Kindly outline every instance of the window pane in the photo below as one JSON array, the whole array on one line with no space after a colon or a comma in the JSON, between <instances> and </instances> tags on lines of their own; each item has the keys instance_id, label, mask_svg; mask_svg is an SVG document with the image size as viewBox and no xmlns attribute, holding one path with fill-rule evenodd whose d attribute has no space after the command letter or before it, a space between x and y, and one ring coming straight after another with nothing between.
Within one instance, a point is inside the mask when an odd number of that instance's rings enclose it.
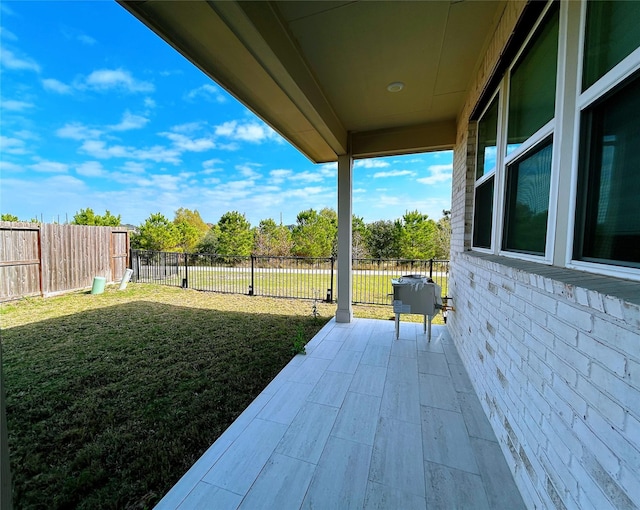
<instances>
[{"instance_id":1,"label":"window pane","mask_svg":"<svg viewBox=\"0 0 640 510\"><path fill-rule=\"evenodd\" d=\"M496 96L478 124L478 142L476 164L476 180L495 169L496 165L496 146L497 134L498 112L498 97Z\"/></svg>"},{"instance_id":2,"label":"window pane","mask_svg":"<svg viewBox=\"0 0 640 510\"><path fill-rule=\"evenodd\" d=\"M507 168L507 189L503 248L506 250L541 255L545 253L552 156L552 143L549 139L532 153L527 153L525 157L519 160Z\"/></svg>"},{"instance_id":3,"label":"window pane","mask_svg":"<svg viewBox=\"0 0 640 510\"><path fill-rule=\"evenodd\" d=\"M583 114L583 132L579 187L578 217L576 223L576 259L603 261L619 265L640 266L640 150L640 77L636 76L631 82Z\"/></svg>"},{"instance_id":4,"label":"window pane","mask_svg":"<svg viewBox=\"0 0 640 510\"><path fill-rule=\"evenodd\" d=\"M583 82L583 91L589 87L621 61L640 45L640 31L637 27L640 23L640 1L618 1L612 2L592 1L587 4L587 14Z\"/></svg>"},{"instance_id":5,"label":"window pane","mask_svg":"<svg viewBox=\"0 0 640 510\"><path fill-rule=\"evenodd\" d=\"M557 8L548 17L513 71L511 75L509 97L507 154L511 152L548 122L554 117L556 84L558 41L558 12Z\"/></svg>"},{"instance_id":6,"label":"window pane","mask_svg":"<svg viewBox=\"0 0 640 510\"><path fill-rule=\"evenodd\" d=\"M474 219L473 228L473 247L491 248L492 221L493 205L494 178L492 177L477 187L475 191Z\"/></svg>"}]
</instances>

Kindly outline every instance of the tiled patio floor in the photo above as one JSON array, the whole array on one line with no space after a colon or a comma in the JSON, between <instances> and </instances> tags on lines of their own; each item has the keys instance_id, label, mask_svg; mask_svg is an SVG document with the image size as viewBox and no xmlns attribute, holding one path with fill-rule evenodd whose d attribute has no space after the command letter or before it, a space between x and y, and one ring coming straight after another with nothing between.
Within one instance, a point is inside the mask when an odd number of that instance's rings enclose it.
<instances>
[{"instance_id":1,"label":"tiled patio floor","mask_svg":"<svg viewBox=\"0 0 640 510\"><path fill-rule=\"evenodd\" d=\"M163 509L384 509L520 509L525 507L457 352L444 326L433 326L432 341L428 344L421 324L401 322L400 339L395 341L393 321L355 319L351 324L338 324L332 319L307 346L307 355L297 355L170 491L156 508Z\"/></svg>"}]
</instances>

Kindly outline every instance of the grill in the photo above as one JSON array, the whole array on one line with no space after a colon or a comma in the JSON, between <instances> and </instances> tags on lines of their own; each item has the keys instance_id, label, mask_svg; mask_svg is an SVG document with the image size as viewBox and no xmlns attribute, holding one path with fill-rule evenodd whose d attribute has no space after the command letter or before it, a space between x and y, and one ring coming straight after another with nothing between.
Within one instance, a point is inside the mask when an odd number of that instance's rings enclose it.
<instances>
[{"instance_id":1,"label":"grill","mask_svg":"<svg viewBox=\"0 0 640 510\"><path fill-rule=\"evenodd\" d=\"M393 293L393 305L395 316L395 326L396 338L399 338L400 315L403 313L407 314L420 314L424 316L424 326L423 332L428 334L428 341L431 341L431 325L432 319L443 307L440 286L435 283L429 278L418 275L406 275L396 279L392 279Z\"/></svg>"}]
</instances>

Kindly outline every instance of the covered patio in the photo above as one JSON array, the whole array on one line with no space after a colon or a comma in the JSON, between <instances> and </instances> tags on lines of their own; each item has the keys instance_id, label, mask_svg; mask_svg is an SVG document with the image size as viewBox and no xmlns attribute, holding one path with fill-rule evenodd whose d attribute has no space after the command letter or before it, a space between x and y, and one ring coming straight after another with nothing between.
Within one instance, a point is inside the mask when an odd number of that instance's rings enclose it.
<instances>
[{"instance_id":1,"label":"covered patio","mask_svg":"<svg viewBox=\"0 0 640 510\"><path fill-rule=\"evenodd\" d=\"M307 355L297 355L179 481L156 508L162 509L309 508L445 509L460 508L517 510L525 507L491 427L445 326L434 326L430 344L419 323L401 322L400 338L396 341L393 321L355 319L349 323L337 323L334 318L306 345Z\"/></svg>"}]
</instances>

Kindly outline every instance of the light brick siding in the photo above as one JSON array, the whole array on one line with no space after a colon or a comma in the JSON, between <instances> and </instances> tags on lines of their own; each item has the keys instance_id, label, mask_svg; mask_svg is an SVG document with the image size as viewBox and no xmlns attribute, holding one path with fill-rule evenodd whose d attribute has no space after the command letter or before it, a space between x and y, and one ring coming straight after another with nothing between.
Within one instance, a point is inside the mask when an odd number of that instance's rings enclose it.
<instances>
[{"instance_id":1,"label":"light brick siding","mask_svg":"<svg viewBox=\"0 0 640 510\"><path fill-rule=\"evenodd\" d=\"M449 287L456 311L449 315L449 328L529 508L637 508L640 479L640 336L637 325L640 318L640 306L593 290L604 282L611 283L612 278L582 274L583 286L565 282L575 272L468 252L457 254L454 260ZM620 318L583 303L584 294L598 296L598 300L615 302L614 307L623 311ZM621 290L638 284L619 280Z\"/></svg>"},{"instance_id":2,"label":"light brick siding","mask_svg":"<svg viewBox=\"0 0 640 510\"><path fill-rule=\"evenodd\" d=\"M507 2L459 121L452 182L452 216L451 269L449 291L455 311L449 314L448 327L524 498L528 508L573 509L640 508L640 298L639 283L491 255L470 252L472 225L475 145L475 125L469 118L522 11L523 2Z\"/></svg>"}]
</instances>

